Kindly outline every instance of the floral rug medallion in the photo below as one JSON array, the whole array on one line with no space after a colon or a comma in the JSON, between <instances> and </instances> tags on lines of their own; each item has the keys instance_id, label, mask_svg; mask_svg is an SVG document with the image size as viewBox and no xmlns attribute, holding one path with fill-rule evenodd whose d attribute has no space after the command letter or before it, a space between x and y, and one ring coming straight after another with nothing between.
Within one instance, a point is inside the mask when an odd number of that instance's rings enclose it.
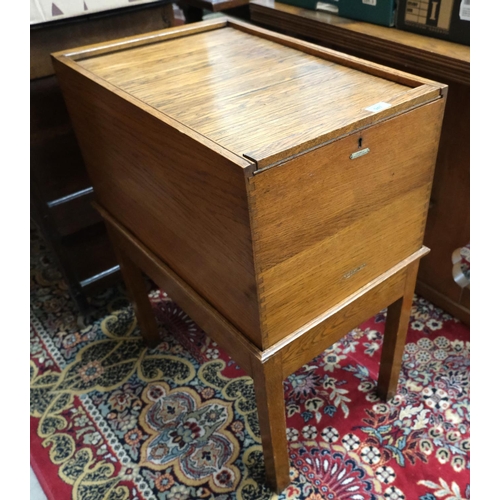
<instances>
[{"instance_id":1,"label":"floral rug medallion","mask_svg":"<svg viewBox=\"0 0 500 500\"><path fill-rule=\"evenodd\" d=\"M375 393L386 311L371 318L293 374L284 383L291 484L278 496L267 490L253 384L252 380L165 294L153 287L150 296L164 342L150 350L142 342L133 312L121 286L112 288L94 298L92 316L83 318L78 312L44 242L35 227L32 233L31 338L31 464L49 500L186 500L190 499L239 500L297 499L304 500L457 500L470 499L470 355L469 328L420 297L415 296L399 382L398 395L384 403Z\"/></svg>"}]
</instances>

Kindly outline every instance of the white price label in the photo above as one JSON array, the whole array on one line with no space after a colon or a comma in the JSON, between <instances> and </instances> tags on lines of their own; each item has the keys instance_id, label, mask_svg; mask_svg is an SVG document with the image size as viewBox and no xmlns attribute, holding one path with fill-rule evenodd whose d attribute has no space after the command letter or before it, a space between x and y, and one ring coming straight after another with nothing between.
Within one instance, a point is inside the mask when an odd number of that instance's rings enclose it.
<instances>
[{"instance_id":1,"label":"white price label","mask_svg":"<svg viewBox=\"0 0 500 500\"><path fill-rule=\"evenodd\" d=\"M386 109L388 109L393 106L392 105L388 103L384 102L379 102L375 104L364 109L367 111L374 113L382 111Z\"/></svg>"}]
</instances>

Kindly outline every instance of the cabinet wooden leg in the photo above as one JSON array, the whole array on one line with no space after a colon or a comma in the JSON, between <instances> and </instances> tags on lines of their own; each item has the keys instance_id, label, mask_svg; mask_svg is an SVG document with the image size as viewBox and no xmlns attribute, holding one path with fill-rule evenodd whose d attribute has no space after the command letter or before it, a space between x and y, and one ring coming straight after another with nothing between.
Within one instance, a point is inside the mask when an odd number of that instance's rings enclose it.
<instances>
[{"instance_id":1,"label":"cabinet wooden leg","mask_svg":"<svg viewBox=\"0 0 500 500\"><path fill-rule=\"evenodd\" d=\"M122 250L113 233L113 229L107 224L109 234L115 251L127 292L132 303L140 330L145 343L150 347L154 347L161 342L155 317L149 299L145 281L142 273L140 269Z\"/></svg>"},{"instance_id":2,"label":"cabinet wooden leg","mask_svg":"<svg viewBox=\"0 0 500 500\"><path fill-rule=\"evenodd\" d=\"M397 388L404 350L408 326L414 293L419 261L417 260L408 266L405 286L404 295L388 307L381 358L377 390L379 396L385 400L392 398L397 392Z\"/></svg>"},{"instance_id":3,"label":"cabinet wooden leg","mask_svg":"<svg viewBox=\"0 0 500 500\"><path fill-rule=\"evenodd\" d=\"M253 375L264 458L267 484L278 494L290 484L289 468L289 461L286 431L285 403L283 385L283 373L280 352L264 363L256 359L252 360Z\"/></svg>"}]
</instances>

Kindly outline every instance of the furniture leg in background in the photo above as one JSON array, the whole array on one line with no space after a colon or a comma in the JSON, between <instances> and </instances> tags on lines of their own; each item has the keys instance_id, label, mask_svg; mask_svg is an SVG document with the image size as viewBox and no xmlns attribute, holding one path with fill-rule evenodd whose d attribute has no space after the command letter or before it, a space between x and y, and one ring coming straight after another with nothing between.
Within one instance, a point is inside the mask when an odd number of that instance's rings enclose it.
<instances>
[{"instance_id":1,"label":"furniture leg in background","mask_svg":"<svg viewBox=\"0 0 500 500\"><path fill-rule=\"evenodd\" d=\"M145 342L150 347L154 347L159 344L161 340L159 336L156 320L150 304L148 292L141 269L136 265L120 247L119 241L113 235L113 231L107 223L108 231L120 268L121 274L134 309L138 324Z\"/></svg>"}]
</instances>

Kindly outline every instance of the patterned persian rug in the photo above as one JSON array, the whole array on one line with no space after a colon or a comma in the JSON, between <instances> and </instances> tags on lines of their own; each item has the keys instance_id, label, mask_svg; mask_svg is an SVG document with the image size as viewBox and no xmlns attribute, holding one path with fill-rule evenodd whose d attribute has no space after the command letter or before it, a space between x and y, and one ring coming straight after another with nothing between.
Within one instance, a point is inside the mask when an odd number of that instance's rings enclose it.
<instances>
[{"instance_id":1,"label":"patterned persian rug","mask_svg":"<svg viewBox=\"0 0 500 500\"><path fill-rule=\"evenodd\" d=\"M244 500L268 499L335 500L456 500L470 497L469 328L420 297L415 297L398 395L387 403L376 398L375 390L385 317L383 310L288 378L285 385L291 484L278 498L264 486L263 460L252 380L164 293L153 288L149 294L161 327L163 342L155 349L147 349L142 342L132 310L121 287L111 288L94 299L93 317L80 317L46 246L35 227L32 231L31 308L31 464L49 500L185 500L189 499Z\"/></svg>"}]
</instances>

